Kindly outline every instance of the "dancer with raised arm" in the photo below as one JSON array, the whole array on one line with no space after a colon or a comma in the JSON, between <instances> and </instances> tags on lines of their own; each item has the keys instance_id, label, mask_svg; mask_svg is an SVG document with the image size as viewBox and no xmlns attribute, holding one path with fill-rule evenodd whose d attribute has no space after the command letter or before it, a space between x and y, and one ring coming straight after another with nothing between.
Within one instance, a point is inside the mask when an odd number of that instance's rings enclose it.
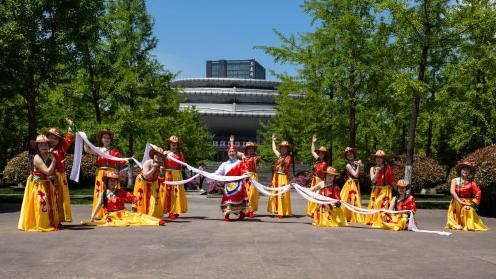
<instances>
[{"instance_id":1,"label":"dancer with raised arm","mask_svg":"<svg viewBox=\"0 0 496 279\"><path fill-rule=\"evenodd\" d=\"M272 136L272 148L274 155L278 158L274 167L274 173L271 187L276 188L287 185L288 183L289 170L291 165L291 161L292 159L290 153L291 147L288 141L284 140L279 145L279 150L277 149L276 144L277 137L274 133ZM283 194L275 196L269 196L267 211L275 214L277 218L283 218L286 216L291 216L292 214L290 192L288 191Z\"/></svg>"},{"instance_id":2,"label":"dancer with raised arm","mask_svg":"<svg viewBox=\"0 0 496 279\"><path fill-rule=\"evenodd\" d=\"M323 181L324 181L327 168L328 160L328 152L326 147L322 146L317 150L315 148L315 144L317 141L317 135L313 135L312 139L311 148L311 153L316 162L314 165L312 170L313 174L312 180L310 186L310 188L318 184ZM313 218L313 214L319 205L312 202L308 201L307 206L307 215Z\"/></svg>"}]
</instances>

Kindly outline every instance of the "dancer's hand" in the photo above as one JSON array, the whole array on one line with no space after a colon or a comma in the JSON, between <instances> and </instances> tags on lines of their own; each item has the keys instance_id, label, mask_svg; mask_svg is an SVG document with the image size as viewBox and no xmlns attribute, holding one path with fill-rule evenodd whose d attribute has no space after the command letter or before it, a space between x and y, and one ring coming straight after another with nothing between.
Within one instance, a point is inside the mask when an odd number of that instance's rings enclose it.
<instances>
[{"instance_id":1,"label":"dancer's hand","mask_svg":"<svg viewBox=\"0 0 496 279\"><path fill-rule=\"evenodd\" d=\"M273 133L272 136L272 141L276 141L277 139L277 137L275 133Z\"/></svg>"},{"instance_id":2,"label":"dancer's hand","mask_svg":"<svg viewBox=\"0 0 496 279\"><path fill-rule=\"evenodd\" d=\"M312 137L312 143L316 143L317 141L317 136L315 133Z\"/></svg>"}]
</instances>

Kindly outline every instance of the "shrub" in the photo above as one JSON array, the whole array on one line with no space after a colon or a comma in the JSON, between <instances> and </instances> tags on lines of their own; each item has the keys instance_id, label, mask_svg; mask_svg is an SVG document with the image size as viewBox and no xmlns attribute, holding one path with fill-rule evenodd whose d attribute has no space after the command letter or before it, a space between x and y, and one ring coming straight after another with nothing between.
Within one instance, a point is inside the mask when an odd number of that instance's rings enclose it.
<instances>
[{"instance_id":1,"label":"shrub","mask_svg":"<svg viewBox=\"0 0 496 279\"><path fill-rule=\"evenodd\" d=\"M464 157L461 161L470 161L474 163L476 167L474 178L482 191L482 200L479 206L480 215L491 216L496 217L496 208L494 205L496 202L496 144L482 148L478 149ZM455 169L452 168L449 175L449 181L458 176Z\"/></svg>"},{"instance_id":2,"label":"shrub","mask_svg":"<svg viewBox=\"0 0 496 279\"><path fill-rule=\"evenodd\" d=\"M3 172L4 178L9 181L16 184L23 183L25 182L30 173L28 155L29 157L28 151L24 151L16 156L9 160ZM96 168L95 164L96 160L96 156L89 154L83 154L81 163L80 184L86 186L93 185ZM72 154L67 154L65 162L65 170L68 176L69 176L72 168L73 156ZM74 185L72 181L70 185Z\"/></svg>"},{"instance_id":3,"label":"shrub","mask_svg":"<svg viewBox=\"0 0 496 279\"><path fill-rule=\"evenodd\" d=\"M210 194L221 194L223 193L223 189L224 185L223 183L215 180L211 180L208 184L208 188L207 193Z\"/></svg>"},{"instance_id":4,"label":"shrub","mask_svg":"<svg viewBox=\"0 0 496 279\"><path fill-rule=\"evenodd\" d=\"M445 183L446 179L446 172L444 168L436 161L432 159L425 156L420 155L416 155L414 158L412 180L412 187L413 191L418 193L422 188L433 188L441 184ZM396 180L402 179L404 176L404 170L406 162L406 155L403 154L399 156L394 157L391 161L393 168L394 175Z\"/></svg>"},{"instance_id":5,"label":"shrub","mask_svg":"<svg viewBox=\"0 0 496 279\"><path fill-rule=\"evenodd\" d=\"M8 161L3 171L3 175L5 179L12 183L17 184L24 183L29 175L30 173L29 166L28 151L25 151L19 154L14 157Z\"/></svg>"}]
</instances>

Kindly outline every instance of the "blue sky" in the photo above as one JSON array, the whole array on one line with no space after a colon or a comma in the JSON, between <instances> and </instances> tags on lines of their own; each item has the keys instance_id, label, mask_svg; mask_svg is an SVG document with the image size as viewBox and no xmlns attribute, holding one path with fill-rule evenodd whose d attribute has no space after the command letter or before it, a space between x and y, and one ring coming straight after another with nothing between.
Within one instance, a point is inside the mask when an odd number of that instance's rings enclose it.
<instances>
[{"instance_id":1,"label":"blue sky","mask_svg":"<svg viewBox=\"0 0 496 279\"><path fill-rule=\"evenodd\" d=\"M282 65L274 62L272 57L253 47L257 45L270 45L277 46L281 43L272 30L274 28L286 35L305 32L311 29L309 16L303 12L300 6L304 0L252 0L246 1L231 0L147 0L147 9L155 18L154 34L159 41L154 53L162 64L168 69L175 73L180 72L178 78L205 77L205 60L232 59L255 59L267 69L267 79L274 80L268 70L270 69L281 72L295 73L295 65Z\"/></svg>"}]
</instances>

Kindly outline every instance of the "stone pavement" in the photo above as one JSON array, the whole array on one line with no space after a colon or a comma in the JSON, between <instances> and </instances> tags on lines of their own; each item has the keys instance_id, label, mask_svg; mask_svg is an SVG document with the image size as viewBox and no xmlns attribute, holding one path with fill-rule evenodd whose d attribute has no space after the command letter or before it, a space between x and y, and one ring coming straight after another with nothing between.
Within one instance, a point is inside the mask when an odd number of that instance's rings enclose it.
<instances>
[{"instance_id":1,"label":"stone pavement","mask_svg":"<svg viewBox=\"0 0 496 279\"><path fill-rule=\"evenodd\" d=\"M57 233L29 233L18 231L17 226L20 205L0 204L0 278L228 278L462 278L496 278L496 219L484 218L485 223L493 230L486 232L464 232L456 231L449 237L423 233L383 231L356 226L345 228L319 228L312 226L310 218L302 216L307 202L292 192L293 210L297 217L279 220L264 213L267 202L265 197L261 199L261 215L244 222L224 222L219 208L219 199L206 198L195 193L188 193L190 212L163 227L100 228L78 226L79 221L88 218L90 213L90 205L73 205L74 222ZM417 223L421 229L442 230L446 216L446 210L418 210Z\"/></svg>"}]
</instances>

